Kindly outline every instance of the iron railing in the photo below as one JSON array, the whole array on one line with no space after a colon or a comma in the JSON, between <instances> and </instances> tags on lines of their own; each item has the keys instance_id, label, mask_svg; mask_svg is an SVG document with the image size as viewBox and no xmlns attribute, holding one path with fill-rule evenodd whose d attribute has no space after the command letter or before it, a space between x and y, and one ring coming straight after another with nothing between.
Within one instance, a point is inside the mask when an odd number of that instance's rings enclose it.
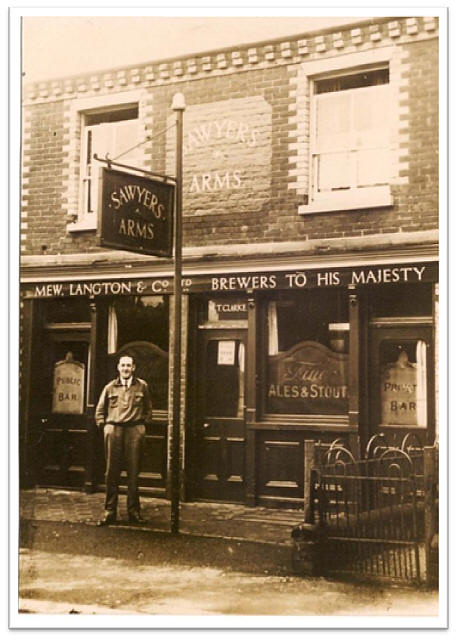
<instances>
[{"instance_id":1,"label":"iron railing","mask_svg":"<svg viewBox=\"0 0 457 640\"><path fill-rule=\"evenodd\" d=\"M311 473L311 487L309 522L319 525L321 533L325 531L325 544L322 548L320 562L321 571L326 574L347 574L395 579L411 582L421 582L425 578L424 527L424 451L415 436L406 436L398 447L390 446L381 433L371 439L366 448L366 458L356 460L349 449L339 440L320 452L319 463Z\"/></svg>"}]
</instances>

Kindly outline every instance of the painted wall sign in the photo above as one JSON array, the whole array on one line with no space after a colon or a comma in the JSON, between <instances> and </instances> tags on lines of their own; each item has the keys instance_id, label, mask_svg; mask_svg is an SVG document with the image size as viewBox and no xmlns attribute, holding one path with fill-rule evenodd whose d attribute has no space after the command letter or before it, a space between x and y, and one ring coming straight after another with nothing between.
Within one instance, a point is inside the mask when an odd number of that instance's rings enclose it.
<instances>
[{"instance_id":1,"label":"painted wall sign","mask_svg":"<svg viewBox=\"0 0 457 640\"><path fill-rule=\"evenodd\" d=\"M347 354L336 353L320 343L309 341L305 341L296 345L286 352L268 358L267 384L266 390L267 398L267 412L272 413L326 415L342 415L347 413L348 409L347 364L348 358Z\"/></svg>"},{"instance_id":2,"label":"painted wall sign","mask_svg":"<svg viewBox=\"0 0 457 640\"><path fill-rule=\"evenodd\" d=\"M184 216L205 213L226 213L231 210L238 212L259 210L268 199L271 181L272 131L272 108L261 95L187 106L185 110L183 144L183 204ZM172 128L167 136L167 171L171 173L175 163L174 132Z\"/></svg>"},{"instance_id":3,"label":"painted wall sign","mask_svg":"<svg viewBox=\"0 0 457 640\"><path fill-rule=\"evenodd\" d=\"M84 410L84 396L85 368L84 364L73 360L73 355L69 351L65 360L57 362L54 366L53 383L52 408L52 413L69 414L82 414Z\"/></svg>"},{"instance_id":4,"label":"painted wall sign","mask_svg":"<svg viewBox=\"0 0 457 640\"><path fill-rule=\"evenodd\" d=\"M243 273L212 276L207 274L195 276L191 275L183 275L182 284L183 292L213 292L222 293L255 290L303 290L311 288L334 288L339 286L358 285L379 285L401 283L422 283L438 281L438 263L418 263L407 265L387 265L380 267L370 267L308 270ZM146 295L173 293L172 277L152 277L154 278L106 280L90 280L82 282L59 282L22 285L22 290L25 296L44 298L64 296L89 296Z\"/></svg>"},{"instance_id":5,"label":"painted wall sign","mask_svg":"<svg viewBox=\"0 0 457 640\"><path fill-rule=\"evenodd\" d=\"M172 256L172 240L174 185L108 168L103 168L101 172L102 185L100 207L100 246L116 248L149 255Z\"/></svg>"}]
</instances>

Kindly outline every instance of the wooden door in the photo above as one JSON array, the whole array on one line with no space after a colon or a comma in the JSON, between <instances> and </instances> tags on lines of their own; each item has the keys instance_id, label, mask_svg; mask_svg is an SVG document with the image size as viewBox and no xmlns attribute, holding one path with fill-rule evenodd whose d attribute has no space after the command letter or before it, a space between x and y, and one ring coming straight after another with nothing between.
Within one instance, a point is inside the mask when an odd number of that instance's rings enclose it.
<instances>
[{"instance_id":1,"label":"wooden door","mask_svg":"<svg viewBox=\"0 0 457 640\"><path fill-rule=\"evenodd\" d=\"M198 400L194 453L195 491L197 499L231 502L244 502L245 492L245 344L246 334L244 330L205 330L200 332L198 351L199 365L197 370Z\"/></svg>"}]
</instances>

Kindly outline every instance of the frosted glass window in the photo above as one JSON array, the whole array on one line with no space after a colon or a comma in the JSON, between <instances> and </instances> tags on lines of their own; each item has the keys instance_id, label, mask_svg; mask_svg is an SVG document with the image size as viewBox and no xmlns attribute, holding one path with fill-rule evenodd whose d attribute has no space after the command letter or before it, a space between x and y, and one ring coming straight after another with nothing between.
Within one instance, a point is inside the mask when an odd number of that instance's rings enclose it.
<instances>
[{"instance_id":1,"label":"frosted glass window","mask_svg":"<svg viewBox=\"0 0 457 640\"><path fill-rule=\"evenodd\" d=\"M407 340L403 341L391 340L385 340L380 343L380 408L380 418L381 426L400 426L427 427L427 378L426 345L423 340Z\"/></svg>"}]
</instances>

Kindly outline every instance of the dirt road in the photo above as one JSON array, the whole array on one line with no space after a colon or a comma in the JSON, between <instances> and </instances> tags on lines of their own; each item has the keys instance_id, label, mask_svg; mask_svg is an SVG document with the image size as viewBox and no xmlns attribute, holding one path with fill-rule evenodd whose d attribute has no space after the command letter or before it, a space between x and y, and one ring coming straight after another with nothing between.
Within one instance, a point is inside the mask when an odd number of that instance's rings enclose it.
<instances>
[{"instance_id":1,"label":"dirt road","mask_svg":"<svg viewBox=\"0 0 457 640\"><path fill-rule=\"evenodd\" d=\"M254 574L209 567L145 563L140 552L136 560L51 552L23 549L20 553L20 587L19 610L25 613L72 614L222 615L322 616L433 616L438 614L438 595L433 592L387 586L352 585L316 578Z\"/></svg>"}]
</instances>

